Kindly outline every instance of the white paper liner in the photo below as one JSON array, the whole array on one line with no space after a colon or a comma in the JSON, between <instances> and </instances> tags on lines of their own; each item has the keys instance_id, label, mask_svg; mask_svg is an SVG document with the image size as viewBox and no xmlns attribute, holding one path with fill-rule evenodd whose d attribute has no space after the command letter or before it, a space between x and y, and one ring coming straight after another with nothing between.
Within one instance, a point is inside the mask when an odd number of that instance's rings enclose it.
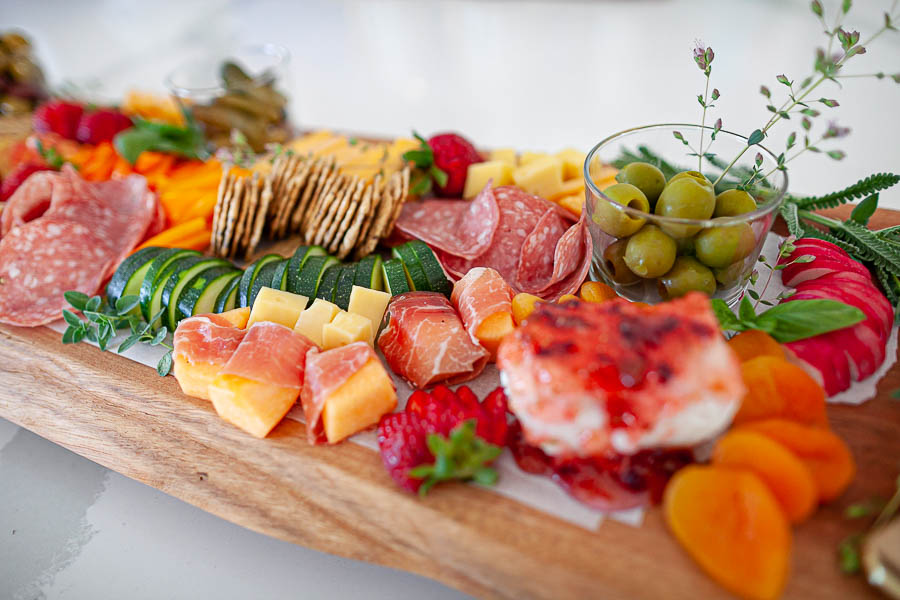
<instances>
[{"instance_id":1,"label":"white paper liner","mask_svg":"<svg viewBox=\"0 0 900 600\"><path fill-rule=\"evenodd\" d=\"M640 508L606 513L592 509L573 499L547 477L528 474L518 468L510 452L506 450L495 464L500 476L495 486L485 488L568 522L594 531L606 517L632 526L638 526L642 523L645 511ZM888 358L875 374L861 382L856 382L846 391L829 399L830 402L859 404L875 396L877 383L896 361L897 339L897 327L895 326L888 344ZM164 348L137 344L124 352L122 356L155 369L156 365L165 352ZM482 398L499 385L499 373L493 365L489 365L481 376L467 384L478 397ZM783 237L770 233L764 245L762 254L774 261ZM377 442L373 431L366 431L351 437L349 441L377 451ZM399 403L402 408L413 390L395 374L390 373L397 388ZM779 275L773 278L763 299L773 300L784 288ZM286 417L303 422L302 410L298 403ZM121 332L109 346L112 352L128 336ZM47 326L61 334L67 325L61 320ZM768 273L763 273L756 284L760 292Z\"/></svg>"}]
</instances>

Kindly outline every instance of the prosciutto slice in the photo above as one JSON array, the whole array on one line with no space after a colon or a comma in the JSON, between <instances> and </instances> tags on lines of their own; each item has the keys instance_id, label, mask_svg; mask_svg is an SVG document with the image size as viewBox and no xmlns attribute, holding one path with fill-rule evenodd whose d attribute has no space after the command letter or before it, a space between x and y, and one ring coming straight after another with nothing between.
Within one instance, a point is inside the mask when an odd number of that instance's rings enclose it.
<instances>
[{"instance_id":1,"label":"prosciutto slice","mask_svg":"<svg viewBox=\"0 0 900 600\"><path fill-rule=\"evenodd\" d=\"M510 287L499 273L494 269L482 267L477 267L470 270L465 276L455 283L451 296L451 301L459 313L465 327L474 343L479 343L475 334L483 321L489 317L499 312L512 313L512 305L513 293Z\"/></svg>"},{"instance_id":2,"label":"prosciutto slice","mask_svg":"<svg viewBox=\"0 0 900 600\"><path fill-rule=\"evenodd\" d=\"M378 338L378 344L392 370L416 388L425 388L439 382L451 384L467 381L476 377L480 374L489 358L488 352L472 341L458 315L446 297L438 293L428 292L409 292L395 297L388 308L389 322Z\"/></svg>"},{"instance_id":3,"label":"prosciutto slice","mask_svg":"<svg viewBox=\"0 0 900 600\"><path fill-rule=\"evenodd\" d=\"M306 359L304 384L300 396L306 422L308 439L311 444L326 443L326 439L321 416L327 398L372 359L378 360L372 347L364 342L356 342L324 352L314 348L308 352Z\"/></svg>"},{"instance_id":4,"label":"prosciutto slice","mask_svg":"<svg viewBox=\"0 0 900 600\"><path fill-rule=\"evenodd\" d=\"M406 203L394 228L408 236L420 239L432 247L466 259L474 259L489 248L499 221L499 209L490 182L471 202L455 201L431 200L419 203Z\"/></svg>"},{"instance_id":5,"label":"prosciutto slice","mask_svg":"<svg viewBox=\"0 0 900 600\"><path fill-rule=\"evenodd\" d=\"M307 352L314 347L313 343L305 337L280 324L269 322L256 322L248 329L243 339L223 369L222 374L239 376L261 383L288 388L301 389L303 385Z\"/></svg>"},{"instance_id":6,"label":"prosciutto slice","mask_svg":"<svg viewBox=\"0 0 900 600\"><path fill-rule=\"evenodd\" d=\"M174 333L173 342L173 352L176 357L181 357L191 364L205 363L224 366L229 360L245 337L246 330L236 328L227 319L215 314L208 314L191 317L180 322Z\"/></svg>"}]
</instances>

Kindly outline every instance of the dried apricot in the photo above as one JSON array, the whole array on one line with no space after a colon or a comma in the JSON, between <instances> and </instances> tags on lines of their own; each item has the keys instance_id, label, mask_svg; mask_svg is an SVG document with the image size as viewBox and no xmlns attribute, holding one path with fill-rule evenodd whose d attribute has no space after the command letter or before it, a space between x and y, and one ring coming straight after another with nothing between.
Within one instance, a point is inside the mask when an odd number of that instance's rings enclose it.
<instances>
[{"instance_id":1,"label":"dried apricot","mask_svg":"<svg viewBox=\"0 0 900 600\"><path fill-rule=\"evenodd\" d=\"M736 335L727 342L742 363L760 356L770 356L785 359L785 352L783 347L768 334L759 330L747 330Z\"/></svg>"},{"instance_id":2,"label":"dried apricot","mask_svg":"<svg viewBox=\"0 0 900 600\"><path fill-rule=\"evenodd\" d=\"M543 302L542 299L534 295L526 293L519 293L514 296L512 302L512 307L514 319L516 324L520 324L532 313L539 302Z\"/></svg>"},{"instance_id":3,"label":"dried apricot","mask_svg":"<svg viewBox=\"0 0 900 600\"><path fill-rule=\"evenodd\" d=\"M666 522L676 538L696 562L717 582L733 593L743 598L764 600L777 598L785 583L789 569L791 534L788 522L774 495L758 476L749 471L712 466L693 465L677 471L665 490L663 510Z\"/></svg>"},{"instance_id":4,"label":"dried apricot","mask_svg":"<svg viewBox=\"0 0 900 600\"><path fill-rule=\"evenodd\" d=\"M557 302L560 303L566 302L572 300L577 300L575 301L581 300L579 297L573 294L565 294L561 296L560 297Z\"/></svg>"},{"instance_id":5,"label":"dried apricot","mask_svg":"<svg viewBox=\"0 0 900 600\"><path fill-rule=\"evenodd\" d=\"M800 523L811 515L817 505L818 497L817 487L809 468L788 448L776 441L760 433L737 430L728 433L717 441L713 454L712 463L720 466L746 469L756 474L766 484L777 500L791 523Z\"/></svg>"},{"instance_id":6,"label":"dried apricot","mask_svg":"<svg viewBox=\"0 0 900 600\"><path fill-rule=\"evenodd\" d=\"M829 430L802 424L786 419L767 419L747 423L738 428L738 431L753 431L771 438L791 450L809 469L816 483L819 501L826 502L837 498L851 482L855 473L855 463L849 449L841 438Z\"/></svg>"},{"instance_id":7,"label":"dried apricot","mask_svg":"<svg viewBox=\"0 0 900 600\"><path fill-rule=\"evenodd\" d=\"M613 288L606 284L594 281L589 281L584 283L581 287L579 294L582 300L594 303L599 303L619 297Z\"/></svg>"},{"instance_id":8,"label":"dried apricot","mask_svg":"<svg viewBox=\"0 0 900 600\"><path fill-rule=\"evenodd\" d=\"M770 356L760 356L743 363L741 367L744 380L747 390L734 421L735 425L751 421L770 418L786 418L802 423L827 427L827 417L825 409L825 394L822 386L802 368L785 360Z\"/></svg>"}]
</instances>

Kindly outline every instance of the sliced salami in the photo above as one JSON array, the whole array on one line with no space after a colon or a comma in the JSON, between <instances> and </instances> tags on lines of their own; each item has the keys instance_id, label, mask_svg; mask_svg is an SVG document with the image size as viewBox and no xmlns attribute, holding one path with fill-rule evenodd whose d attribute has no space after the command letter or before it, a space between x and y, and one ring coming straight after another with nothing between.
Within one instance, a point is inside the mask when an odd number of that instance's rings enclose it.
<instances>
[{"instance_id":1,"label":"sliced salami","mask_svg":"<svg viewBox=\"0 0 900 600\"><path fill-rule=\"evenodd\" d=\"M45 217L14 228L0 241L0 322L21 326L37 326L59 319L63 308L68 306L62 294L70 289L90 295L96 293L115 259L107 247L91 230L87 225L53 217Z\"/></svg>"},{"instance_id":2,"label":"sliced salami","mask_svg":"<svg viewBox=\"0 0 900 600\"><path fill-rule=\"evenodd\" d=\"M492 190L489 183L471 202L459 201L431 200L418 203L406 203L394 228L406 235L420 239L432 247L465 259L474 259L486 251L491 244L499 219L499 210Z\"/></svg>"},{"instance_id":3,"label":"sliced salami","mask_svg":"<svg viewBox=\"0 0 900 600\"><path fill-rule=\"evenodd\" d=\"M545 212L532 231L523 242L521 249L516 278L518 288L525 292L536 293L541 291L561 278L557 277L554 281L555 269L555 249L567 234L568 224L552 209Z\"/></svg>"}]
</instances>

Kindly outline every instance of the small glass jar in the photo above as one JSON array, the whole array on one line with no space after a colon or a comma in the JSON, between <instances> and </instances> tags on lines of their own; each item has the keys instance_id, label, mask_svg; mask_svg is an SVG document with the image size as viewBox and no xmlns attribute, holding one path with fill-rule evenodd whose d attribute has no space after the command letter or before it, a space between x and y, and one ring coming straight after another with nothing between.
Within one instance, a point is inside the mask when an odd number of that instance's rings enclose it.
<instances>
[{"instance_id":1,"label":"small glass jar","mask_svg":"<svg viewBox=\"0 0 900 600\"><path fill-rule=\"evenodd\" d=\"M261 44L242 47L224 55L209 56L184 62L165 78L165 83L180 106L194 118L203 128L208 140L218 147L234 145L234 132L240 132L247 144L256 152L263 151L266 144L287 142L291 133L287 109L288 98L283 91L287 85L289 53L286 48L273 44Z\"/></svg>"},{"instance_id":2,"label":"small glass jar","mask_svg":"<svg viewBox=\"0 0 900 600\"><path fill-rule=\"evenodd\" d=\"M687 124L661 124L632 128L605 138L590 151L584 165L586 210L593 243L591 278L607 283L621 296L633 301L656 303L684 293L686 289L699 289L732 305L740 299L786 192L787 178L785 172L777 169L777 156L762 146L747 146L747 137L721 130L710 145L711 126L703 128L703 161L699 161L701 126ZM653 206L641 211L643 200L623 205L603 192L616 182L616 168L632 162L646 162L658 167L669 182L675 173L699 169L707 180L704 185L714 183L714 196L745 183L755 168L759 174L745 189L755 201L756 209L736 216L696 219L656 215ZM666 204L671 207L680 200L675 188L669 191ZM740 154L720 182L724 168Z\"/></svg>"}]
</instances>

